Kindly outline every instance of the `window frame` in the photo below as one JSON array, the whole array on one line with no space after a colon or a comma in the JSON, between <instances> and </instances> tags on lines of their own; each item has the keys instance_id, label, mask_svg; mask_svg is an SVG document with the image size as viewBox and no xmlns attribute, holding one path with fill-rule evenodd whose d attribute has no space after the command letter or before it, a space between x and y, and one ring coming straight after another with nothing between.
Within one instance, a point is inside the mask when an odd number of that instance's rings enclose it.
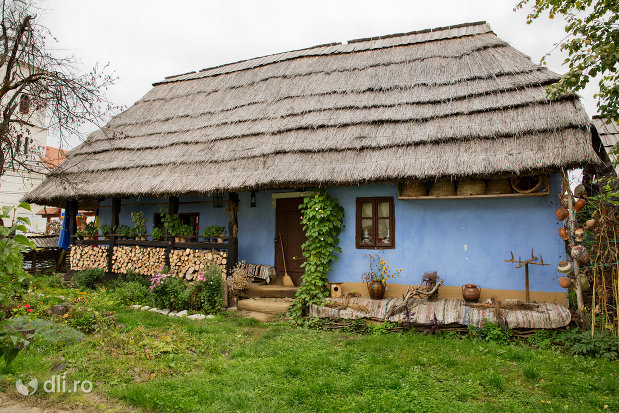
<instances>
[{"instance_id":1,"label":"window frame","mask_svg":"<svg viewBox=\"0 0 619 413\"><path fill-rule=\"evenodd\" d=\"M395 208L394 197L358 197L356 200L356 216L355 239L356 249L395 249ZM378 218L378 204L381 202L389 202L389 226L390 244L379 243L377 237L374 235L377 233L379 216ZM361 243L362 235L361 222L362 224L362 205L365 203L372 203L372 219L373 243Z\"/></svg>"}]
</instances>

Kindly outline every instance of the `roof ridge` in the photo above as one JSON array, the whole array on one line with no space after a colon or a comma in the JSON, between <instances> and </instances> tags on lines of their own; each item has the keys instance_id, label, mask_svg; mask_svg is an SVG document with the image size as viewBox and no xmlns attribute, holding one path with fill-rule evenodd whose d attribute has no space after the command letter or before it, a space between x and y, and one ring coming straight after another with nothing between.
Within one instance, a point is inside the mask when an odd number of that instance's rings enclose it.
<instances>
[{"instance_id":1,"label":"roof ridge","mask_svg":"<svg viewBox=\"0 0 619 413\"><path fill-rule=\"evenodd\" d=\"M420 30L415 31L378 36L349 40L348 43L357 43L367 41L372 41L390 38L392 38L424 33L441 31L459 28L464 27L476 26L488 23L485 21L478 21L476 22L471 22L448 26L442 26Z\"/></svg>"},{"instance_id":2,"label":"roof ridge","mask_svg":"<svg viewBox=\"0 0 619 413\"><path fill-rule=\"evenodd\" d=\"M175 75L166 76L164 80L153 83L153 86L173 80L173 79L191 74L203 72L223 67L273 56L320 48L325 47L343 45L341 42L328 43L320 44L308 47L290 50L239 60L201 69L197 71L191 71ZM368 41L372 41L391 38L407 36L431 32L435 32L449 30L464 27L468 27L486 24L488 23L485 21L478 21L448 26L444 26L403 33L398 33L386 35L364 38L355 39L347 41L346 44L355 43L360 43Z\"/></svg>"}]
</instances>

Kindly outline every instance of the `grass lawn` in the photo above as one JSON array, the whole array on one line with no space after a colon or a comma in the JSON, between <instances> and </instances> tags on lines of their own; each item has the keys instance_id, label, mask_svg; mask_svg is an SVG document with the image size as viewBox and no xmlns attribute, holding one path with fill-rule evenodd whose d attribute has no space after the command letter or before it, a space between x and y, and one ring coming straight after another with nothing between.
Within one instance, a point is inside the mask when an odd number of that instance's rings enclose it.
<instances>
[{"instance_id":1,"label":"grass lawn","mask_svg":"<svg viewBox=\"0 0 619 413\"><path fill-rule=\"evenodd\" d=\"M118 311L120 326L88 335L74 344L53 346L34 341L9 367L0 367L0 387L10 397L34 404L86 410L153 411L377 411L472 412L566 411L571 412L619 411L619 371L617 362L569 356L557 351L533 349L523 345L504 345L472 339L412 333L363 335L295 328L286 323L262 324L227 313L201 322L136 311L108 303L106 309ZM36 377L40 383L51 378L52 368L62 362L66 363L66 381L91 380L95 386L91 394L38 392L32 396L20 396L14 391L17 377Z\"/></svg>"}]
</instances>

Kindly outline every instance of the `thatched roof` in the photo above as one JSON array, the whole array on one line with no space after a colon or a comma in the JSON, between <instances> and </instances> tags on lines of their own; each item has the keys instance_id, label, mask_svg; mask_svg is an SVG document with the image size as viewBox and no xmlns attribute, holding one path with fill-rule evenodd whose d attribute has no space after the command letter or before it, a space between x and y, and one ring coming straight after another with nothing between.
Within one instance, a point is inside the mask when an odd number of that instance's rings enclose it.
<instances>
[{"instance_id":1,"label":"thatched roof","mask_svg":"<svg viewBox=\"0 0 619 413\"><path fill-rule=\"evenodd\" d=\"M550 102L546 98L545 86L559 79L558 75L541 67L497 37L487 23L481 22L320 46L247 60L168 78L158 83L140 100L70 153L66 161L26 198L47 205L71 198L97 198L115 196L157 196L257 189L391 181L412 177L431 179L443 176L514 174L593 164L599 160L591 147L587 116L576 96Z\"/></svg>"}]
</instances>

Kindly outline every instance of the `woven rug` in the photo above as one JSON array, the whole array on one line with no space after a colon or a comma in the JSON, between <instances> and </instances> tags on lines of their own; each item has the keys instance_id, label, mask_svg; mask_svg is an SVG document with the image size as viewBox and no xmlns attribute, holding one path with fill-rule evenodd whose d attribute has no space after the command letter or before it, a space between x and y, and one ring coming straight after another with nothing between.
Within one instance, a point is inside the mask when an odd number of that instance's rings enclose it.
<instances>
[{"instance_id":1,"label":"woven rug","mask_svg":"<svg viewBox=\"0 0 619 413\"><path fill-rule=\"evenodd\" d=\"M440 299L429 301L425 299L415 299L410 305L410 322L418 324L429 324L436 314L436 320L445 324L455 323L479 327L483 326L484 319L490 322L497 322L494 308L475 308L466 305L464 301L456 299ZM359 297L357 298L327 298L323 306L312 305L310 310L313 317L326 318L354 319L359 318L385 319L385 315L391 307L402 302L402 298L392 298L380 300L374 300ZM537 303L537 308L526 310L515 310L501 309L501 314L508 328L549 329L563 327L569 324L571 320L570 311L565 307L555 303L543 302ZM402 313L391 316L388 320L394 322L406 321L406 314Z\"/></svg>"}]
</instances>

